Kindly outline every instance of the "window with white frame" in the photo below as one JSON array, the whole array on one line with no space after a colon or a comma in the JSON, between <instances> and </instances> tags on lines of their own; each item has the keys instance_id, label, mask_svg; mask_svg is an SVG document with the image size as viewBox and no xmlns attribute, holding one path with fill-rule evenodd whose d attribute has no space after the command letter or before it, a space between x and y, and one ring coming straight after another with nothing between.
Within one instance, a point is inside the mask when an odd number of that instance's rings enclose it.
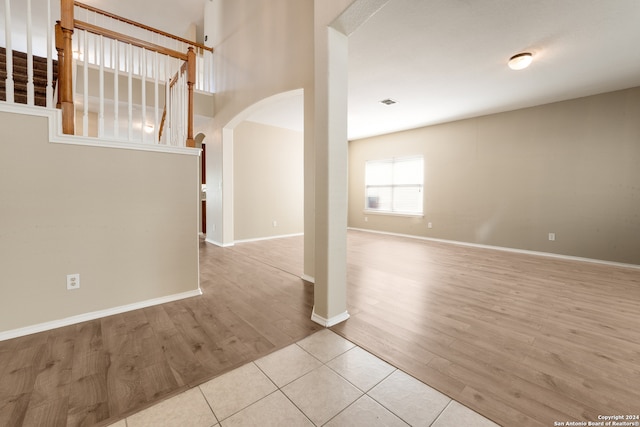
<instances>
[{"instance_id":1,"label":"window with white frame","mask_svg":"<svg viewBox=\"0 0 640 427\"><path fill-rule=\"evenodd\" d=\"M367 161L365 167L365 210L404 214L423 215L423 156L412 156L380 160Z\"/></svg>"}]
</instances>

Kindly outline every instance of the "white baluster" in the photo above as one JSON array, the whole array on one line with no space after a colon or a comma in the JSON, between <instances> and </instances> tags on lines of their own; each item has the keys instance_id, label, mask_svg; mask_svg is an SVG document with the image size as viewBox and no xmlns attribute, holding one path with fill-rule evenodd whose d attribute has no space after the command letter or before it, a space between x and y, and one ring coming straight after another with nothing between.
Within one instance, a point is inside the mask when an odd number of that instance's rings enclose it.
<instances>
[{"instance_id":1,"label":"white baluster","mask_svg":"<svg viewBox=\"0 0 640 427\"><path fill-rule=\"evenodd\" d=\"M208 91L208 60L207 62L208 56L208 51L207 51L203 49L202 54L199 58L199 59L202 63L202 85L201 89L204 91Z\"/></svg>"},{"instance_id":2,"label":"white baluster","mask_svg":"<svg viewBox=\"0 0 640 427\"><path fill-rule=\"evenodd\" d=\"M176 118L178 125L176 131L177 131L176 136L176 145L182 146L182 132L183 134L182 112L184 107L183 103L182 94L182 88L183 84L182 77L181 73L180 78L177 86L178 106L176 110Z\"/></svg>"},{"instance_id":3,"label":"white baluster","mask_svg":"<svg viewBox=\"0 0 640 427\"><path fill-rule=\"evenodd\" d=\"M209 52L208 55L209 71L208 75L209 89L210 92L215 92L215 84L214 75L215 69L214 56L212 52Z\"/></svg>"},{"instance_id":4,"label":"white baluster","mask_svg":"<svg viewBox=\"0 0 640 427\"><path fill-rule=\"evenodd\" d=\"M178 124L176 118L176 112L179 107L176 96L176 90L177 86L175 84L171 89L170 94L171 118L171 129L172 131L170 137L170 141L169 141L171 145L175 145L176 135ZM176 83L177 85L177 80Z\"/></svg>"},{"instance_id":5,"label":"white baluster","mask_svg":"<svg viewBox=\"0 0 640 427\"><path fill-rule=\"evenodd\" d=\"M33 68L33 55L32 48L33 50L32 41L33 36L32 31L32 19L31 0L27 0L27 22L26 26L27 32L27 104L32 106L35 104L35 100L33 76L34 73Z\"/></svg>"},{"instance_id":6,"label":"white baluster","mask_svg":"<svg viewBox=\"0 0 640 427\"><path fill-rule=\"evenodd\" d=\"M178 138L179 128L180 125L178 120L178 116L177 112L179 111L180 107L178 91L179 85L180 76L178 71L177 78L176 82L171 91L172 118L172 133L171 144L175 145Z\"/></svg>"},{"instance_id":7,"label":"white baluster","mask_svg":"<svg viewBox=\"0 0 640 427\"><path fill-rule=\"evenodd\" d=\"M10 9L11 0L5 0L5 30L6 52L6 71L7 75L5 83L6 93L6 101L9 103L14 103L14 91L13 68L13 56L11 36L11 7Z\"/></svg>"},{"instance_id":8,"label":"white baluster","mask_svg":"<svg viewBox=\"0 0 640 427\"><path fill-rule=\"evenodd\" d=\"M157 144L159 141L159 84L159 72L158 53L157 50L154 54L153 70L154 80L154 138L153 142Z\"/></svg>"},{"instance_id":9,"label":"white baluster","mask_svg":"<svg viewBox=\"0 0 640 427\"><path fill-rule=\"evenodd\" d=\"M46 95L46 108L53 108L54 106L53 72L52 45L53 45L53 20L51 14L51 0L47 0L47 34L46 38L47 48L47 72Z\"/></svg>"},{"instance_id":10,"label":"white baluster","mask_svg":"<svg viewBox=\"0 0 640 427\"><path fill-rule=\"evenodd\" d=\"M179 135L179 128L180 126L178 113L181 107L180 104L179 94L180 76L180 63L178 62L176 69L178 78L172 90L172 101L171 99L172 105L173 118L172 125L173 132L172 141L172 145L176 145Z\"/></svg>"},{"instance_id":11,"label":"white baluster","mask_svg":"<svg viewBox=\"0 0 640 427\"><path fill-rule=\"evenodd\" d=\"M101 34L99 37L99 80L99 103L98 126L98 137L103 139L104 135L104 117L105 113L104 108L105 108L104 89L104 64L105 60L104 43L104 39Z\"/></svg>"},{"instance_id":12,"label":"white baluster","mask_svg":"<svg viewBox=\"0 0 640 427\"><path fill-rule=\"evenodd\" d=\"M178 93L179 107L177 111L177 117L179 124L177 139L176 143L177 142L179 146L183 146L184 122L183 118L184 106L184 87L185 83L184 78L184 74L181 73L180 79L178 87Z\"/></svg>"},{"instance_id":13,"label":"white baluster","mask_svg":"<svg viewBox=\"0 0 640 427\"><path fill-rule=\"evenodd\" d=\"M77 86L78 82L77 79L77 75L78 69L77 64L80 54L80 36L72 38L72 52L71 56L72 60L72 83L73 105L74 135L78 130L76 125L75 127L75 122L78 115L78 110L76 100Z\"/></svg>"},{"instance_id":14,"label":"white baluster","mask_svg":"<svg viewBox=\"0 0 640 427\"><path fill-rule=\"evenodd\" d=\"M188 84L187 86L188 78L188 72L186 71L184 76L183 87L183 102L182 119L183 129L182 137L181 141L186 148L187 131L188 105Z\"/></svg>"},{"instance_id":15,"label":"white baluster","mask_svg":"<svg viewBox=\"0 0 640 427\"><path fill-rule=\"evenodd\" d=\"M98 66L99 64L100 52L101 52L100 43L100 37L102 36L96 35L92 35L92 39L94 40L93 49L93 64Z\"/></svg>"},{"instance_id":16,"label":"white baluster","mask_svg":"<svg viewBox=\"0 0 640 427\"><path fill-rule=\"evenodd\" d=\"M128 77L128 141L131 141L133 138L133 83L132 79L133 73L133 58L132 45L128 43L127 47Z\"/></svg>"},{"instance_id":17,"label":"white baluster","mask_svg":"<svg viewBox=\"0 0 640 427\"><path fill-rule=\"evenodd\" d=\"M89 90L88 77L89 79L88 70L89 70L88 65L89 50L88 49L88 32L84 30L83 35L83 102L83 136L88 136L89 116Z\"/></svg>"},{"instance_id":18,"label":"white baluster","mask_svg":"<svg viewBox=\"0 0 640 427\"><path fill-rule=\"evenodd\" d=\"M179 142L180 146L186 146L186 130L185 126L186 120L185 121L186 113L186 90L187 72L186 69L182 76L180 87L180 98L181 106L179 112L180 127Z\"/></svg>"},{"instance_id":19,"label":"white baluster","mask_svg":"<svg viewBox=\"0 0 640 427\"><path fill-rule=\"evenodd\" d=\"M119 75L120 63L118 41L114 40L114 99L114 137L118 139L119 133L119 94Z\"/></svg>"},{"instance_id":20,"label":"white baluster","mask_svg":"<svg viewBox=\"0 0 640 427\"><path fill-rule=\"evenodd\" d=\"M170 63L170 57L166 56L164 57L165 67L165 109L166 109L164 129L163 131L164 137L164 143L167 144L167 141L170 141L171 118L171 104L170 89L171 75L169 61Z\"/></svg>"},{"instance_id":21,"label":"white baluster","mask_svg":"<svg viewBox=\"0 0 640 427\"><path fill-rule=\"evenodd\" d=\"M146 49L142 48L141 51L142 57L140 66L142 74L141 79L141 136L142 142L144 142L146 133L146 125L147 127L146 118L146 85L147 69L146 60L147 54Z\"/></svg>"},{"instance_id":22,"label":"white baluster","mask_svg":"<svg viewBox=\"0 0 640 427\"><path fill-rule=\"evenodd\" d=\"M195 58L196 62L196 78L195 89L197 89L202 90L203 86L202 78L203 74L202 63L202 53L199 48L195 48L196 54Z\"/></svg>"}]
</instances>

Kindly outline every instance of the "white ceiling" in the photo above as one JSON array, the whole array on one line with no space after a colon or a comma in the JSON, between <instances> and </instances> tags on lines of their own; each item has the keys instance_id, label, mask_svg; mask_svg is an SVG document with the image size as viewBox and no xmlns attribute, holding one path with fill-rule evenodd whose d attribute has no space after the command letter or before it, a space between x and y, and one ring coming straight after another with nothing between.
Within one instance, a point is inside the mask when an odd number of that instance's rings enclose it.
<instances>
[{"instance_id":1,"label":"white ceiling","mask_svg":"<svg viewBox=\"0 0 640 427\"><path fill-rule=\"evenodd\" d=\"M496 0L391 0L349 37L348 136L350 140L402 130L586 96L640 85L640 0L540 0L530 1ZM302 130L301 100L290 99L291 105L281 105L255 117L255 121L298 130ZM513 71L506 66L510 56L525 51L534 54L534 63L527 70ZM389 106L379 103L388 97L398 102Z\"/></svg>"},{"instance_id":2,"label":"white ceiling","mask_svg":"<svg viewBox=\"0 0 640 427\"><path fill-rule=\"evenodd\" d=\"M352 139L569 99L640 85L640 0L392 0L349 37L349 138ZM511 71L506 64L510 56L523 51L533 52L534 63L527 70ZM386 106L378 102L386 98L396 99L397 104Z\"/></svg>"}]
</instances>

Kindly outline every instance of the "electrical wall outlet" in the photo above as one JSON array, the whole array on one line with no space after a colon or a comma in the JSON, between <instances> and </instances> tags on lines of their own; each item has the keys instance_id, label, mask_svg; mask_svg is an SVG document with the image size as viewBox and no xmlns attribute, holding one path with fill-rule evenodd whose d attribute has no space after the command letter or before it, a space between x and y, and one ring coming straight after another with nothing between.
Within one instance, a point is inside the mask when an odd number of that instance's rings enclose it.
<instances>
[{"instance_id":1,"label":"electrical wall outlet","mask_svg":"<svg viewBox=\"0 0 640 427\"><path fill-rule=\"evenodd\" d=\"M433 227L432 222L428 222L427 227L429 228L427 229L432 229Z\"/></svg>"},{"instance_id":2,"label":"electrical wall outlet","mask_svg":"<svg viewBox=\"0 0 640 427\"><path fill-rule=\"evenodd\" d=\"M67 290L72 290L79 289L80 287L80 275L78 274L71 274L67 275Z\"/></svg>"},{"instance_id":3,"label":"electrical wall outlet","mask_svg":"<svg viewBox=\"0 0 640 427\"><path fill-rule=\"evenodd\" d=\"M556 240L556 236L555 233L549 233L548 236L548 240L550 241L554 241Z\"/></svg>"},{"instance_id":4,"label":"electrical wall outlet","mask_svg":"<svg viewBox=\"0 0 640 427\"><path fill-rule=\"evenodd\" d=\"M277 227L277 221L274 220L272 223L273 227Z\"/></svg>"}]
</instances>

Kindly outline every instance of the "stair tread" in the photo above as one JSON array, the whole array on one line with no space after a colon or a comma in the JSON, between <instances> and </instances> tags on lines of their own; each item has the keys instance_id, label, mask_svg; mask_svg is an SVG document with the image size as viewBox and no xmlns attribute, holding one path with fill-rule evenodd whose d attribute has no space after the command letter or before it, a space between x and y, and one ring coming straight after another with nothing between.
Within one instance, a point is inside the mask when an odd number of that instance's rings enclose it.
<instances>
[{"instance_id":1,"label":"stair tread","mask_svg":"<svg viewBox=\"0 0 640 427\"><path fill-rule=\"evenodd\" d=\"M14 90L14 102L20 104L27 104L27 77L28 63L27 54L14 50L12 57L13 78ZM48 63L47 59L33 55L33 70L34 98L34 104L38 106L46 106L46 101L48 73L47 74ZM6 101L6 87L5 89L7 75L6 68L6 49L0 46L0 101ZM52 60L53 76L52 86L54 86L57 79L58 60Z\"/></svg>"}]
</instances>

